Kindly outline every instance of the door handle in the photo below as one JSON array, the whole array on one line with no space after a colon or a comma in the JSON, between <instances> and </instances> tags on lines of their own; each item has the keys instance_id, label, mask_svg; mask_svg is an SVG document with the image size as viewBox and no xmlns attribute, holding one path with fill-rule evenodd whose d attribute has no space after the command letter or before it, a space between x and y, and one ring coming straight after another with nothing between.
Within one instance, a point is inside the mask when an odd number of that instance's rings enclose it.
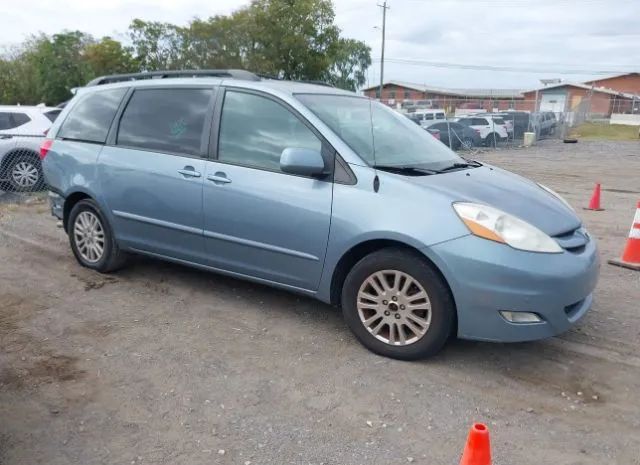
<instances>
[{"instance_id":1,"label":"door handle","mask_svg":"<svg viewBox=\"0 0 640 465\"><path fill-rule=\"evenodd\" d=\"M207 179L217 184L224 184L231 183L231 179L227 178L225 173L221 172L216 172L215 174L207 176Z\"/></svg>"},{"instance_id":2,"label":"door handle","mask_svg":"<svg viewBox=\"0 0 640 465\"><path fill-rule=\"evenodd\" d=\"M186 177L198 178L201 177L201 173L196 171L193 167L189 166L185 166L184 169L178 170L178 173Z\"/></svg>"}]
</instances>

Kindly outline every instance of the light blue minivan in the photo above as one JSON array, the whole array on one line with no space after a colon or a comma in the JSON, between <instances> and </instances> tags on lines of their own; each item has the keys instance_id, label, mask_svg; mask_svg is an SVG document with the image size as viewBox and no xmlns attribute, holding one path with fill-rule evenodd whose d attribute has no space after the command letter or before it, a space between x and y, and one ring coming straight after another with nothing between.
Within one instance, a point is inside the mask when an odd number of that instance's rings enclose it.
<instances>
[{"instance_id":1,"label":"light blue minivan","mask_svg":"<svg viewBox=\"0 0 640 465\"><path fill-rule=\"evenodd\" d=\"M347 324L361 343L374 352L397 359L416 359L436 354L452 334L467 339L504 342L534 340L559 334L581 319L590 308L599 270L598 247L570 206L551 189L493 166L462 158L407 118L370 99L328 86L264 79L246 71L216 70L108 76L81 88L56 121L41 149L44 173L50 189L52 213L62 221L79 264L104 273L122 267L128 254L142 254L291 290L341 307Z\"/></svg>"}]
</instances>

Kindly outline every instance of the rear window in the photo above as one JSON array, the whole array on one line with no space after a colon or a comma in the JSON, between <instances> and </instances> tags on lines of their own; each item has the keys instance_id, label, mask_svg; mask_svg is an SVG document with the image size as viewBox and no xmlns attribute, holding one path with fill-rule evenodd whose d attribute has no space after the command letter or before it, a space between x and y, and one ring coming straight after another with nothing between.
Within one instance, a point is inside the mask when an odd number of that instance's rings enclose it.
<instances>
[{"instance_id":1,"label":"rear window","mask_svg":"<svg viewBox=\"0 0 640 465\"><path fill-rule=\"evenodd\" d=\"M505 124L505 122L503 118L494 117L493 120L495 124L501 124L499 125Z\"/></svg>"},{"instance_id":2,"label":"rear window","mask_svg":"<svg viewBox=\"0 0 640 465\"><path fill-rule=\"evenodd\" d=\"M97 143L105 143L109 129L119 105L123 97L127 90L126 88L118 88L94 92L87 95L73 107L63 124L57 136L66 139Z\"/></svg>"},{"instance_id":3,"label":"rear window","mask_svg":"<svg viewBox=\"0 0 640 465\"><path fill-rule=\"evenodd\" d=\"M190 155L200 155L206 115L211 105L212 90L208 89L178 88L169 89L152 89L136 90L128 103L120 121L117 140L117 145L163 152Z\"/></svg>"}]
</instances>

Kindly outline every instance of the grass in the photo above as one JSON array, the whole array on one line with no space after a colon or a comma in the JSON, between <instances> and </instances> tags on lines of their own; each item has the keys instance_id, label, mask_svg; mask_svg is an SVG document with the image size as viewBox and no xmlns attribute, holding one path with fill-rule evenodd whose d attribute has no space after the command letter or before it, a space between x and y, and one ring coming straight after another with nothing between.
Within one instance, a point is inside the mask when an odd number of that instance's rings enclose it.
<instances>
[{"instance_id":1,"label":"grass","mask_svg":"<svg viewBox=\"0 0 640 465\"><path fill-rule=\"evenodd\" d=\"M598 123L586 122L570 130L570 137L573 137L583 139L596 139L619 140L639 140L638 132L639 130L638 126L634 126L614 124Z\"/></svg>"}]
</instances>

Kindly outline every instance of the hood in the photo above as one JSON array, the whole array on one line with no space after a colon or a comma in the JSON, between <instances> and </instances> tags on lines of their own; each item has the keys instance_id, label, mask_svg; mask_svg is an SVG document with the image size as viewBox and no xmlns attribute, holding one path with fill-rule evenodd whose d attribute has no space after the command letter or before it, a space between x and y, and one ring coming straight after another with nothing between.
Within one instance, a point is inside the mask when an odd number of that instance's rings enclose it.
<instances>
[{"instance_id":1,"label":"hood","mask_svg":"<svg viewBox=\"0 0 640 465\"><path fill-rule=\"evenodd\" d=\"M561 235L574 230L582 225L577 215L559 200L541 188L534 182L513 173L487 165L477 168L465 169L436 175L416 177L404 177L410 182L440 193L450 198L451 202L462 201L472 202L489 205L519 218L529 223L551 236Z\"/></svg>"}]
</instances>

